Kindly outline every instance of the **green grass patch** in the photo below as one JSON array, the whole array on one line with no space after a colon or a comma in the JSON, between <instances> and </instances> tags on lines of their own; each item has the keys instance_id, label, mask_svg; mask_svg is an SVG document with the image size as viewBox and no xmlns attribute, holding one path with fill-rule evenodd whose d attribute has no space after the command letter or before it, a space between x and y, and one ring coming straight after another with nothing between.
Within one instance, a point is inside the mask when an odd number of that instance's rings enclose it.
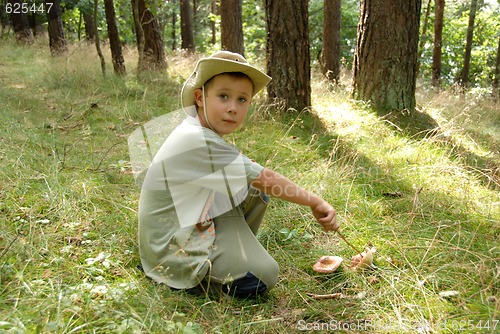
<instances>
[{"instance_id":1,"label":"green grass patch","mask_svg":"<svg viewBox=\"0 0 500 334\"><path fill-rule=\"evenodd\" d=\"M283 113L258 101L243 128L227 138L253 159L293 179L302 186L324 197L337 209L344 234L357 247L376 246L375 272L353 273L348 267L353 251L334 234L323 232L306 208L273 199L258 238L281 265L280 281L270 295L257 301L219 300L177 292L152 282L138 270L137 211L139 192L130 173L127 137L139 124L179 107L179 89L197 59L170 54L168 72L135 77L135 52L126 51L128 74L124 79L101 75L99 61L92 46L73 45L67 57L51 58L48 46L40 42L28 48L7 41L0 46L0 98L4 109L0 115L0 331L10 333L286 333L342 329L350 332L411 333L454 333L460 331L493 333L499 330L500 290L499 278L500 258L499 131L500 107L484 96L458 96L448 92L419 92L420 108L439 123L439 131L432 136L407 136L373 113L366 105L349 100L346 90L331 90L320 77L313 78L314 104L310 113ZM346 259L340 269L332 275L319 275L311 267L321 255L338 255ZM342 293L337 299L314 300L309 294ZM107 53L108 73L112 64Z\"/></svg>"}]
</instances>

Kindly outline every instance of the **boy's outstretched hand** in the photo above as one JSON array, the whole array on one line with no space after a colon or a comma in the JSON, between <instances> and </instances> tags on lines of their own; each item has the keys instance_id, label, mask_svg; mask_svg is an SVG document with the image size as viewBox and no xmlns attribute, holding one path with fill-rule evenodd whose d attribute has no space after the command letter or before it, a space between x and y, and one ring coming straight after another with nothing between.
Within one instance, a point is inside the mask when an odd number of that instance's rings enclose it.
<instances>
[{"instance_id":1,"label":"boy's outstretched hand","mask_svg":"<svg viewBox=\"0 0 500 334\"><path fill-rule=\"evenodd\" d=\"M337 231L340 227L340 225L337 221L336 216L336 212L333 207L323 200L322 200L316 205L311 207L313 215L316 219L322 226L325 231Z\"/></svg>"}]
</instances>

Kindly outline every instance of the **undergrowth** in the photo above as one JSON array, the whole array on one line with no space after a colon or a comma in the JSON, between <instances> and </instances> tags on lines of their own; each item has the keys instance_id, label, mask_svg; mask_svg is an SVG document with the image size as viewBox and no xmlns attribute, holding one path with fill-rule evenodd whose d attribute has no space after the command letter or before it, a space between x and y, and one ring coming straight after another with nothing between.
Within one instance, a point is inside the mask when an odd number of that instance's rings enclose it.
<instances>
[{"instance_id":1,"label":"undergrowth","mask_svg":"<svg viewBox=\"0 0 500 334\"><path fill-rule=\"evenodd\" d=\"M0 331L10 333L283 333L343 330L347 332L416 333L495 332L499 330L500 288L500 225L499 167L500 163L500 108L488 98L433 91L419 92L419 108L435 119L440 128L429 136L409 137L371 111L368 105L352 101L344 88L331 88L320 76L313 79L314 103L312 110L289 113L256 101L244 127L227 138L254 160L285 175L328 200L337 210L344 234L357 248L376 246L375 271L351 272L348 267L353 251L334 234L321 231L308 209L273 199L259 238L281 267L279 284L267 297L259 300L217 300L168 289L147 279L137 267L139 263L137 244L137 209L139 189L135 187L131 173L127 145L128 135L140 124L179 107L178 93L196 59L179 54L170 55L168 73L143 75L139 80L133 72L135 53L127 50L128 75L122 79L100 75L99 60L91 46L74 45L66 58L52 58L45 44L23 47L5 42L0 48L0 98L4 109L0 115L0 218ZM336 273L322 276L311 269L321 255L340 255L346 260ZM314 299L310 295L338 293L335 299Z\"/></svg>"}]
</instances>

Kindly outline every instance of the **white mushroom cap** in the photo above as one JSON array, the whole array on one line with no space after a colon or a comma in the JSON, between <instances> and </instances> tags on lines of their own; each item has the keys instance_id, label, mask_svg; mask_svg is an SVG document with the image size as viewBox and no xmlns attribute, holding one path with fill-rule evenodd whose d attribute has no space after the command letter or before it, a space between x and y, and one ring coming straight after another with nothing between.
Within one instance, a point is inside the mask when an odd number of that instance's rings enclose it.
<instances>
[{"instance_id":1,"label":"white mushroom cap","mask_svg":"<svg viewBox=\"0 0 500 334\"><path fill-rule=\"evenodd\" d=\"M374 254L376 251L375 247L370 248L366 248L366 250L360 254L358 254L352 257L351 262L351 267L350 265L351 270L356 271L361 269L365 269L371 267L374 258Z\"/></svg>"}]
</instances>

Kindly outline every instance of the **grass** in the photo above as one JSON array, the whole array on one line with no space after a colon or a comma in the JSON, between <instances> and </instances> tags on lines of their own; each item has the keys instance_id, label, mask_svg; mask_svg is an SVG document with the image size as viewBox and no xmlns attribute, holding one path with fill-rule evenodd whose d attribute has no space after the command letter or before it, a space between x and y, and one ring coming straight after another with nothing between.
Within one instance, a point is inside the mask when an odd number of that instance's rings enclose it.
<instances>
[{"instance_id":1,"label":"grass","mask_svg":"<svg viewBox=\"0 0 500 334\"><path fill-rule=\"evenodd\" d=\"M306 208L273 200L259 238L281 266L280 282L267 298L258 301L216 300L174 291L151 282L138 270L136 213L139 191L134 185L128 162L127 137L138 125L179 106L178 93L195 60L178 55L170 55L168 74L151 74L137 79L133 72L135 53L126 53L129 75L122 80L109 75L103 79L93 47L74 44L67 58L52 58L44 40L31 47L22 47L8 41L0 46L0 98L2 102L0 145L0 332L12 333L286 333L342 329L348 332L413 333L498 332L500 303L500 198L499 191L500 141L499 106L485 96L459 96L450 91L441 92L418 90L419 107L439 123L440 129L435 136L408 137L377 116L365 105L350 100L345 89L331 89L319 76L313 79L313 112L288 116L258 102L243 129L228 137L253 159L286 175L330 201L338 211L345 236L359 248L375 245L377 271L359 274L347 269L353 251L334 234L323 233ZM338 273L319 276L311 267L322 254L340 255L346 260ZM342 299L314 300L307 294L342 293Z\"/></svg>"}]
</instances>

